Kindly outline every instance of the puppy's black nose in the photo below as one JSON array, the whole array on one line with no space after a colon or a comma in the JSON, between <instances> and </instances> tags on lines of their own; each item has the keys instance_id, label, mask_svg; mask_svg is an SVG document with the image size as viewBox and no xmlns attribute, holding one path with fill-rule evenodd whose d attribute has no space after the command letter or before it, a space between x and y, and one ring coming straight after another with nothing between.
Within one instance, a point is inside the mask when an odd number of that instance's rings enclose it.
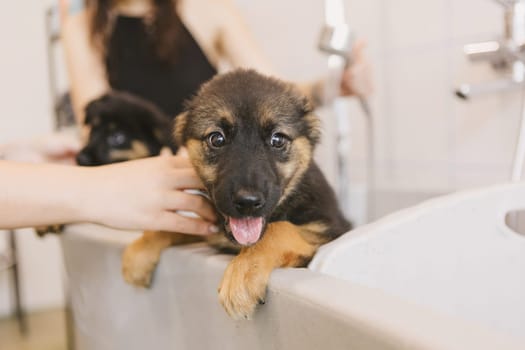
<instances>
[{"instance_id":1,"label":"puppy's black nose","mask_svg":"<svg viewBox=\"0 0 525 350\"><path fill-rule=\"evenodd\" d=\"M93 162L92 158L88 153L81 151L77 154L76 159L76 161L78 165L85 166L89 166L93 164Z\"/></svg>"},{"instance_id":2,"label":"puppy's black nose","mask_svg":"<svg viewBox=\"0 0 525 350\"><path fill-rule=\"evenodd\" d=\"M247 215L254 213L256 210L261 208L265 204L265 200L262 193L254 191L243 190L239 190L234 194L233 202L237 210L240 214Z\"/></svg>"}]
</instances>

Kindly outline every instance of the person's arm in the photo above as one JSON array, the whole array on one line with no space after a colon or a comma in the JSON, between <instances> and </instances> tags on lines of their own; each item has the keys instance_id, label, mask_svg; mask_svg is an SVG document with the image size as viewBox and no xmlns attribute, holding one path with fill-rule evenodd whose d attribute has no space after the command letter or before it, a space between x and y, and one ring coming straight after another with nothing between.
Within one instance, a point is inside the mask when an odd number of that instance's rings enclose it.
<instances>
[{"instance_id":1,"label":"person's arm","mask_svg":"<svg viewBox=\"0 0 525 350\"><path fill-rule=\"evenodd\" d=\"M275 71L257 43L243 17L231 0L222 0L220 10L216 14L219 18L220 28L218 40L218 46L222 54L230 63L234 68L252 68L263 74L276 75ZM323 86L323 79L319 79L314 81L296 83L296 86L316 105L322 104Z\"/></svg>"},{"instance_id":2,"label":"person's arm","mask_svg":"<svg viewBox=\"0 0 525 350\"><path fill-rule=\"evenodd\" d=\"M102 56L92 44L90 36L89 16L88 9L81 5L84 0L60 0L61 34L61 40L63 45L73 107L77 121L82 126L84 117L84 108L88 102L98 97L110 89L107 80Z\"/></svg>"},{"instance_id":3,"label":"person's arm","mask_svg":"<svg viewBox=\"0 0 525 350\"><path fill-rule=\"evenodd\" d=\"M219 4L214 15L217 17L219 32L217 39L217 45L222 56L235 68L251 68L268 75L275 75L276 73L270 62L266 57L252 34L242 15L231 0L223 0L218 2Z\"/></svg>"},{"instance_id":4,"label":"person's arm","mask_svg":"<svg viewBox=\"0 0 525 350\"><path fill-rule=\"evenodd\" d=\"M75 156L81 148L81 145L77 135L70 131L60 131L49 134L45 134L35 137L15 140L4 144L0 144L0 159L34 163L49 162L67 164L75 164Z\"/></svg>"},{"instance_id":5,"label":"person's arm","mask_svg":"<svg viewBox=\"0 0 525 350\"><path fill-rule=\"evenodd\" d=\"M174 156L160 156L145 159L98 167L79 167L49 164L27 164L0 160L0 228L7 229L79 222L92 222L122 229L149 230L161 230L192 234L205 234L216 232L214 222L216 217L211 205L201 196L186 193L182 190L202 187L187 158ZM177 210L194 212L203 219L185 217L176 213Z\"/></svg>"}]
</instances>

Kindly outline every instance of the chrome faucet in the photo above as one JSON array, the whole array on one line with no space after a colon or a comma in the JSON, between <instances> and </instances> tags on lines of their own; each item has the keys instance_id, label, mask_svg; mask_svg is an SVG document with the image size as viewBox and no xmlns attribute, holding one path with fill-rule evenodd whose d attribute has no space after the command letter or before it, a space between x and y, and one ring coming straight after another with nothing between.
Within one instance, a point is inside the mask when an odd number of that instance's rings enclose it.
<instances>
[{"instance_id":1,"label":"chrome faucet","mask_svg":"<svg viewBox=\"0 0 525 350\"><path fill-rule=\"evenodd\" d=\"M507 90L525 87L525 0L494 0L504 8L504 37L498 41L490 41L465 45L464 51L471 61L487 61L491 63L493 68L506 73L507 77L487 83L474 85L466 84L461 85L456 91L456 95L461 98L466 99L479 95L495 92L502 92ZM522 180L523 167L525 163L525 103L522 104L521 118L511 175L511 181L516 182Z\"/></svg>"},{"instance_id":2,"label":"chrome faucet","mask_svg":"<svg viewBox=\"0 0 525 350\"><path fill-rule=\"evenodd\" d=\"M525 0L493 0L502 6L504 10L504 35L500 40L475 43L469 44L464 46L464 52L470 60L474 62L485 61L489 62L495 70L502 72L507 76L501 79L489 82L478 84L462 84L455 91L457 96L463 99L468 99L476 96L495 92L499 92L522 87L525 80Z\"/></svg>"}]
</instances>

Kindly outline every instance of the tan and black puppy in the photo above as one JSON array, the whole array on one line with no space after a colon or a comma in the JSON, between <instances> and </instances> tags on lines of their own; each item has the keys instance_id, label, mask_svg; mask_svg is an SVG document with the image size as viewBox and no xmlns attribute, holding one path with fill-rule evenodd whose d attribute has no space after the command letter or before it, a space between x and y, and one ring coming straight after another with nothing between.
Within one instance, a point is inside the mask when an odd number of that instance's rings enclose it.
<instances>
[{"instance_id":1,"label":"tan and black puppy","mask_svg":"<svg viewBox=\"0 0 525 350\"><path fill-rule=\"evenodd\" d=\"M238 253L227 268L219 289L219 298L229 315L235 318L249 318L258 304L263 303L270 274L275 268L305 266L314 255L318 247L349 230L351 226L339 210L334 193L312 159L314 148L320 136L319 122L306 98L292 85L257 73L251 70L238 70L217 77L206 83L188 104L185 112L176 118L175 136L178 144L186 146L192 162L219 214L222 233L210 239L210 243L219 248L235 249ZM154 268L164 248L188 240L187 236L160 232L149 232L126 249L123 258L123 272L126 280L136 285L148 285Z\"/></svg>"}]
</instances>

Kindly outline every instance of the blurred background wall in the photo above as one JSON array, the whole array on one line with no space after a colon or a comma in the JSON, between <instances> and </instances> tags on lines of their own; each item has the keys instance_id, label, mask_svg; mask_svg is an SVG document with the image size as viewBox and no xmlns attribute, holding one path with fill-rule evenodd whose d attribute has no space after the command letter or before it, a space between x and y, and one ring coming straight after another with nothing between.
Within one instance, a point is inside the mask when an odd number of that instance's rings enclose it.
<instances>
[{"instance_id":1,"label":"blurred background wall","mask_svg":"<svg viewBox=\"0 0 525 350\"><path fill-rule=\"evenodd\" d=\"M376 91L371 103L375 114L374 126L376 131L377 216L434 195L460 189L509 181L520 116L521 91L488 96L465 103L453 96L453 88L461 82L485 81L497 76L487 64L471 64L463 57L462 46L467 43L498 38L503 26L502 10L490 0L346 0L349 18L358 35L368 41L368 55L373 63ZM0 143L52 131L52 107L48 87L47 60L45 49L44 13L54 0L8 1L0 14L0 40L2 47L0 62L0 94L2 110L0 114ZM264 1L236 0L254 35L282 77L295 80L306 80L321 75L326 70L326 57L317 52L316 44L323 19L323 1L285 0L268 0ZM17 237L20 245L24 304L30 309L53 307L62 304L62 279L60 251L55 237L39 240L29 230L21 230ZM364 167L366 156L363 115L355 101L348 101L349 118L352 122L353 144L349 151L352 167L351 184L356 198L352 203L356 211L362 211L361 194L365 179ZM8 278L0 271L0 315L9 312ZM331 125L326 125L326 145L319 153L329 170L333 140L330 136ZM324 120L329 120L330 113L325 113ZM4 236L0 234L1 251Z\"/></svg>"}]
</instances>

